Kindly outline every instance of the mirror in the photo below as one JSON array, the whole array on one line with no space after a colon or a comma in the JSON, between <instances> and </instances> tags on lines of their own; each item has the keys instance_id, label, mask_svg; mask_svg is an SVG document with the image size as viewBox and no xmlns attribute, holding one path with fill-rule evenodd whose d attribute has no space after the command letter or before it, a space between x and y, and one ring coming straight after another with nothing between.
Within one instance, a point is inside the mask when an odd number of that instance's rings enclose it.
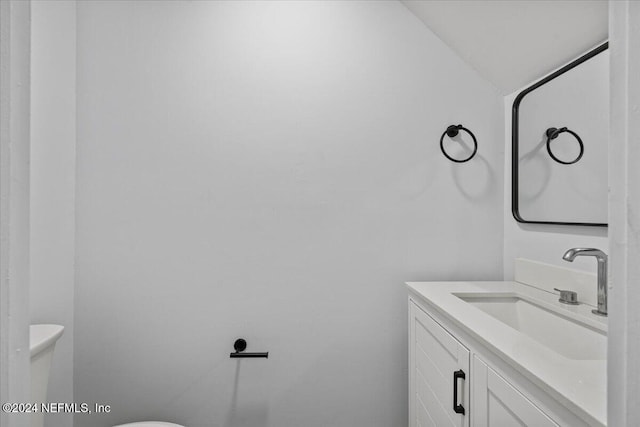
<instances>
[{"instance_id":1,"label":"mirror","mask_svg":"<svg viewBox=\"0 0 640 427\"><path fill-rule=\"evenodd\" d=\"M606 226L607 218L609 107L609 59L608 42L600 46L524 90L514 100L512 118L512 214L517 221L525 223Z\"/></svg>"}]
</instances>

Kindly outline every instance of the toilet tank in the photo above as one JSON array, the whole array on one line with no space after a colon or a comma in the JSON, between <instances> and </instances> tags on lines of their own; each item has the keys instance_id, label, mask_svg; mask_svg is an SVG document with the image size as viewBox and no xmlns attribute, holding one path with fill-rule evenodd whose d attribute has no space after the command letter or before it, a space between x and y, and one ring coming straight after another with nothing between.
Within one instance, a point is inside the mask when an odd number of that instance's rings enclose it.
<instances>
[{"instance_id":1,"label":"toilet tank","mask_svg":"<svg viewBox=\"0 0 640 427\"><path fill-rule=\"evenodd\" d=\"M30 347L31 369L31 403L40 403L47 402L46 396L51 363L52 358L56 342L60 337L64 331L64 327L59 325L45 324L30 325ZM43 427L43 412L31 413L31 427Z\"/></svg>"}]
</instances>

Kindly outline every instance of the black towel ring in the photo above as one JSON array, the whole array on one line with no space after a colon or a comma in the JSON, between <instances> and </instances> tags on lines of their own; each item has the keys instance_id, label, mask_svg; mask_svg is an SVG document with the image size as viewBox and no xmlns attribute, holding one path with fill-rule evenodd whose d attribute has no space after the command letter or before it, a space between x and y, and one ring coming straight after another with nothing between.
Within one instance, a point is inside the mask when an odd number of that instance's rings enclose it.
<instances>
[{"instance_id":1,"label":"black towel ring","mask_svg":"<svg viewBox=\"0 0 640 427\"><path fill-rule=\"evenodd\" d=\"M448 126L446 130L442 135L440 139L440 146L441 150L445 157L454 162L459 163L463 163L468 161L472 159L475 155L477 151L478 146L477 141L475 135L471 131L459 124L460 125L452 125ZM473 139L474 147L473 151L469 157L465 159L456 159L452 157L445 151L443 142L445 134L451 138L457 136L460 130L467 132Z\"/></svg>"},{"instance_id":2,"label":"black towel ring","mask_svg":"<svg viewBox=\"0 0 640 427\"><path fill-rule=\"evenodd\" d=\"M579 135L565 127L558 129L553 127L547 129L546 132L547 139L546 144L546 148L548 153L552 159L561 164L568 165L573 164L579 161L582 157L584 153L584 145ZM567 132L574 136L578 143L580 148L580 151L578 155L574 160L570 161L564 161L557 158L553 153L550 147L550 144L552 140L557 138L559 134L564 133L562 132Z\"/></svg>"}]
</instances>

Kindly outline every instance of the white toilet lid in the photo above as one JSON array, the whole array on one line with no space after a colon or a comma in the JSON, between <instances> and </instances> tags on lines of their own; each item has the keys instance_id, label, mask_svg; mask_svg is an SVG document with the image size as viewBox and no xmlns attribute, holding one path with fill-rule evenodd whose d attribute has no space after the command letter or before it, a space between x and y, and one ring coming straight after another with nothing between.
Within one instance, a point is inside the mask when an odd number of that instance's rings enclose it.
<instances>
[{"instance_id":1,"label":"white toilet lid","mask_svg":"<svg viewBox=\"0 0 640 427\"><path fill-rule=\"evenodd\" d=\"M125 424L114 426L115 427L184 427L177 424L165 422L151 421L146 421L144 422L137 422Z\"/></svg>"}]
</instances>

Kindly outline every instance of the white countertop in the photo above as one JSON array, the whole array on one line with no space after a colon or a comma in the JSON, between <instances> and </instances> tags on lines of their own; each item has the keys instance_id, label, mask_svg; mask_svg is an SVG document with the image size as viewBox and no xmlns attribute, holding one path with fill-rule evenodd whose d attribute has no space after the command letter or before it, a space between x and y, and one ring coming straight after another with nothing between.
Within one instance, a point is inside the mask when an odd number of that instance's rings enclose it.
<instances>
[{"instance_id":1,"label":"white countertop","mask_svg":"<svg viewBox=\"0 0 640 427\"><path fill-rule=\"evenodd\" d=\"M475 293L479 292L504 293L516 293L530 297L547 306L600 330L606 331L607 325L606 318L591 314L592 307L584 304L574 306L558 303L558 295L516 282L411 282L407 284L412 298L426 306L459 327L501 358L542 389L573 412L579 414L591 424L606 426L606 360L574 360L564 357L457 297L453 293Z\"/></svg>"}]
</instances>

